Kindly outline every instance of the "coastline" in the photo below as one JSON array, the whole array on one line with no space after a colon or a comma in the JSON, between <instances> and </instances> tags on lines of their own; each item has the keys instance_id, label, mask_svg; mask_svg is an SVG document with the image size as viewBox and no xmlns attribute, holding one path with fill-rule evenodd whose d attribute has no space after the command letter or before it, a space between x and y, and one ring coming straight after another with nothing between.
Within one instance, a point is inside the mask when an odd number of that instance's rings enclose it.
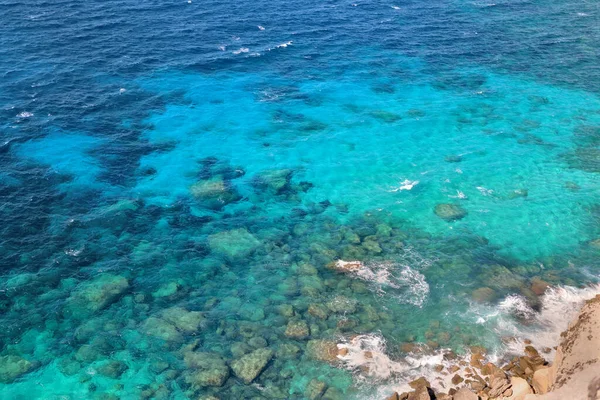
<instances>
[{"instance_id":1,"label":"coastline","mask_svg":"<svg viewBox=\"0 0 600 400\"><path fill-rule=\"evenodd\" d=\"M567 398L573 400L594 400L600 398L600 293L593 298L586 300L575 318L569 323L568 328L561 333L560 342L556 343L554 359L546 360L543 355L551 352L550 348L537 349L531 345L531 341L525 340L523 355L515 357L498 366L489 360L485 348L472 349L469 361L461 360L451 367L439 366L439 372L445 375L451 375L452 386L447 391L435 390L427 379L422 377L407 384L414 390L407 392L391 394L386 400L492 400L498 399L509 400L558 400Z\"/></svg>"}]
</instances>

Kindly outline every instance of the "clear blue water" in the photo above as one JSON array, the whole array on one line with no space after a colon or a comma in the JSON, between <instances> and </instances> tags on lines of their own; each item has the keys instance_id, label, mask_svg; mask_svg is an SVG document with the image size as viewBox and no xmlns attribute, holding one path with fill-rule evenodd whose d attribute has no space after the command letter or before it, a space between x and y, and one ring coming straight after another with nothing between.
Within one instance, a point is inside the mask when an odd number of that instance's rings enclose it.
<instances>
[{"instance_id":1,"label":"clear blue water","mask_svg":"<svg viewBox=\"0 0 600 400\"><path fill-rule=\"evenodd\" d=\"M389 357L404 360L408 343L462 350L476 344L502 351L501 336L493 322L482 323L478 311L518 294L536 310L540 301L530 288L539 278L553 286L579 286L598 281L600 225L600 91L598 3L567 0L474 2L267 2L177 1L150 3L119 0L97 2L0 0L0 187L2 222L0 240L0 396L4 399L174 399L218 397L222 399L307 398L306 384L317 378L329 387L324 398L367 398L389 383L311 357L308 340L342 341L356 334L376 334L386 340ZM275 354L250 385L234 374L234 361L264 346ZM335 271L327 265L339 259L364 261L369 273L356 276ZM442 219L434 211L438 204L458 204L462 219ZM296 338L285 334L289 322L305 321L310 334ZM226 377L200 385L197 373L217 374L225 369ZM189 360L201 352L211 366ZM325 315L317 316L313 305L320 305Z\"/></svg>"}]
</instances>

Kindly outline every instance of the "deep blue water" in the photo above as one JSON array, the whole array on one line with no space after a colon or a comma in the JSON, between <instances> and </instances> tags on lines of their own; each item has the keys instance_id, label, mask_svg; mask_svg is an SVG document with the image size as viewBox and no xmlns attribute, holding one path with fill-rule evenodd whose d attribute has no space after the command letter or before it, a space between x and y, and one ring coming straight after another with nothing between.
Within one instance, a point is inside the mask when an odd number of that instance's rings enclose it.
<instances>
[{"instance_id":1,"label":"deep blue water","mask_svg":"<svg viewBox=\"0 0 600 400\"><path fill-rule=\"evenodd\" d=\"M424 370L408 351L424 344L426 355L446 347L463 354L471 345L482 345L499 354L507 353L503 335L537 331L535 314L545 309L538 292L541 280L553 287L577 287L598 282L600 243L600 39L598 2L565 0L521 1L283 2L178 1L174 2L92 1L0 1L0 230L0 397L4 399L175 399L216 397L221 399L308 398L315 379L325 384L323 399L376 398ZM382 370L354 368L356 359L328 363L313 356L314 340L346 342L356 334L367 335L395 364L380 363ZM245 356L269 359L251 384L243 381L234 365ZM360 273L342 273L330 267L338 259L363 261ZM436 207L453 211L445 220L435 213Z\"/></svg>"}]
</instances>

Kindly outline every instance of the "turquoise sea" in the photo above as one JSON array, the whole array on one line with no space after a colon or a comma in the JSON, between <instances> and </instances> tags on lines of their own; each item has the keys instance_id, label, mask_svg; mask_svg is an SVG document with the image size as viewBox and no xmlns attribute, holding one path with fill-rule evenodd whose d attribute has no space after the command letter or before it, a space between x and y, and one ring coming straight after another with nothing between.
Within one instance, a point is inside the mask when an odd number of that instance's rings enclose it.
<instances>
[{"instance_id":1,"label":"turquoise sea","mask_svg":"<svg viewBox=\"0 0 600 400\"><path fill-rule=\"evenodd\" d=\"M337 0L226 2L222 0L132 1L0 0L0 399L382 399L414 377L428 375L439 388L449 388L433 369L448 351L467 356L471 346L484 346L497 360L511 354L523 338L551 347L557 329L598 282L600 270L600 5L594 1L550 0L348 2ZM361 261L356 271L341 270L339 261Z\"/></svg>"}]
</instances>

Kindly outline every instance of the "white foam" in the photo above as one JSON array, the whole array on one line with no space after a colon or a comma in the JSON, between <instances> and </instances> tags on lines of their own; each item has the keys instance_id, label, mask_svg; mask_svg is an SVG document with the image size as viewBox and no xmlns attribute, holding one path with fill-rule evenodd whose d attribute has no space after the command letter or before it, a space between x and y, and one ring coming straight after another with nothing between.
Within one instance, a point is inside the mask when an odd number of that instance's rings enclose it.
<instances>
[{"instance_id":1,"label":"white foam","mask_svg":"<svg viewBox=\"0 0 600 400\"><path fill-rule=\"evenodd\" d=\"M493 190L489 189L486 188L482 186L477 186L479 187L475 187L480 191L481 194L485 196L489 196L493 194L494 192Z\"/></svg>"},{"instance_id":2,"label":"white foam","mask_svg":"<svg viewBox=\"0 0 600 400\"><path fill-rule=\"evenodd\" d=\"M34 114L30 112L25 111L18 114L17 117L22 118L29 118L33 116Z\"/></svg>"},{"instance_id":3,"label":"white foam","mask_svg":"<svg viewBox=\"0 0 600 400\"><path fill-rule=\"evenodd\" d=\"M406 190L412 190L412 188L418 184L419 184L419 180L411 181L407 179L406 179L402 182L401 182L399 187L397 188L392 189L391 192L394 192Z\"/></svg>"},{"instance_id":4,"label":"white foam","mask_svg":"<svg viewBox=\"0 0 600 400\"><path fill-rule=\"evenodd\" d=\"M290 41L283 43L279 45L275 46L275 48L285 48L293 44L293 41Z\"/></svg>"},{"instance_id":5,"label":"white foam","mask_svg":"<svg viewBox=\"0 0 600 400\"><path fill-rule=\"evenodd\" d=\"M395 10L399 10L402 9L398 6L392 5L391 7Z\"/></svg>"},{"instance_id":6,"label":"white foam","mask_svg":"<svg viewBox=\"0 0 600 400\"><path fill-rule=\"evenodd\" d=\"M540 300L542 305L539 312L534 311L523 297L516 295L509 295L496 306L473 304L469 312L465 313L465 322L472 322L486 325L498 341L508 335L512 336L516 339L503 344L485 357L498 366L507 355L522 355L525 345L524 339L530 340L532 345L539 350L556 346L560 340L560 334L576 316L584 302L600 293L600 283L586 288L562 287L549 288ZM339 349L347 349L347 354L338 356L344 368L353 371L359 384L364 383L372 390L374 386L376 393L364 399L383 399L394 391L401 393L411 390L407 382L422 376L426 378L436 390L445 391L454 386L451 382L453 374L447 372L449 366L460 366L459 375L464 375L464 369L469 366L470 352L457 359L447 360L443 357L448 349L410 354L398 360L393 359L386 353L386 341L380 334L373 333L351 337L338 345ZM374 280L386 282L385 278L375 274ZM552 353L541 354L550 361L553 357ZM441 373L433 367L440 365L445 366ZM466 361L461 368L460 360Z\"/></svg>"},{"instance_id":7,"label":"white foam","mask_svg":"<svg viewBox=\"0 0 600 400\"><path fill-rule=\"evenodd\" d=\"M448 195L448 197L452 198L465 199L468 197L462 191L458 190L456 195Z\"/></svg>"},{"instance_id":8,"label":"white foam","mask_svg":"<svg viewBox=\"0 0 600 400\"><path fill-rule=\"evenodd\" d=\"M355 336L338 344L338 348L347 350L345 355L337 355L343 367L353 372L358 383L367 383L372 392L373 383L377 383L376 394L368 398L377 399L385 398L395 391L400 393L412 390L408 384L412 380L422 376L428 379L434 389L443 390L453 386L451 380L453 375L446 372L435 372L434 367L441 365L447 368L451 365L457 366L460 360L446 361L443 356L450 350L446 349L417 354L410 354L399 360L394 360L387 355L386 348L386 341L380 334L373 333ZM468 361L470 354L460 358ZM462 367L459 373L465 368Z\"/></svg>"},{"instance_id":9,"label":"white foam","mask_svg":"<svg viewBox=\"0 0 600 400\"><path fill-rule=\"evenodd\" d=\"M248 53L250 49L246 48L243 47L239 49L232 52L232 53L237 55L243 53Z\"/></svg>"},{"instance_id":10,"label":"white foam","mask_svg":"<svg viewBox=\"0 0 600 400\"><path fill-rule=\"evenodd\" d=\"M259 25L257 26L260 31L264 31L265 29L263 26Z\"/></svg>"},{"instance_id":11,"label":"white foam","mask_svg":"<svg viewBox=\"0 0 600 400\"><path fill-rule=\"evenodd\" d=\"M403 265L395 262L384 262L365 265L352 273L359 278L370 283L374 292L381 296L392 297L401 302L414 305L420 307L424 304L428 297L430 288L423 274L407 265Z\"/></svg>"}]
</instances>

